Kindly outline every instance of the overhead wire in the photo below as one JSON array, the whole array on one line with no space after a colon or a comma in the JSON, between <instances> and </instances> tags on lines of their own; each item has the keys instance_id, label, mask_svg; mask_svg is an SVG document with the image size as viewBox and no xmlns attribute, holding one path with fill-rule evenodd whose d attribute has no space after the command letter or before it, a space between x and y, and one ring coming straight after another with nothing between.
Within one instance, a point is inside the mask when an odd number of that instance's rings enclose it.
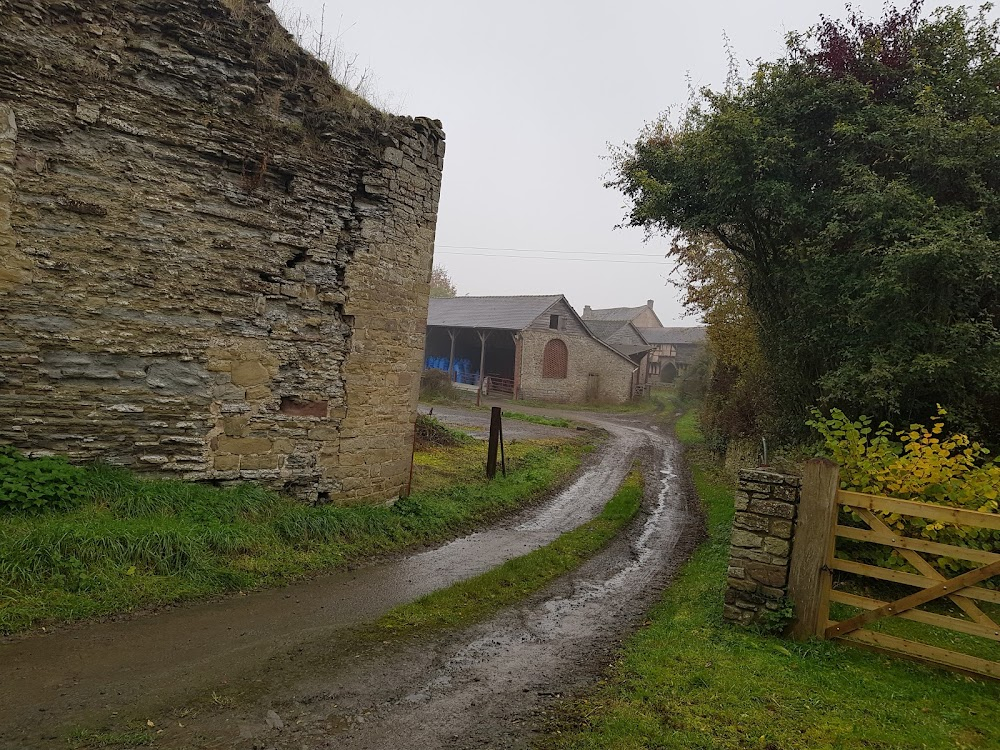
<instances>
[{"instance_id":1,"label":"overhead wire","mask_svg":"<svg viewBox=\"0 0 1000 750\"><path fill-rule=\"evenodd\" d=\"M437 254L479 257L489 257L513 259L570 261L577 262L617 263L630 264L661 265L667 260L664 256L645 253L597 251L581 250L577 251L543 250L509 247L468 246L439 244L435 248ZM467 252L456 252L459 250L478 250L499 251L489 253ZM619 256L628 256L642 258L650 258L652 260L639 260L624 259ZM596 256L616 256L615 260L609 258L577 257L581 255ZM502 254L510 252L518 253L518 255Z\"/></svg>"}]
</instances>

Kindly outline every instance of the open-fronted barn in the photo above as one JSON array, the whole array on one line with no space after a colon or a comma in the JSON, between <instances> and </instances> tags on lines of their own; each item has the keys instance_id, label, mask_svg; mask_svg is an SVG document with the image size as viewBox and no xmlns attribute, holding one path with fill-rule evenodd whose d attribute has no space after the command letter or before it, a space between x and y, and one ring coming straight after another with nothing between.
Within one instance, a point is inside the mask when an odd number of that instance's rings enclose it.
<instances>
[{"instance_id":1,"label":"open-fronted barn","mask_svg":"<svg viewBox=\"0 0 1000 750\"><path fill-rule=\"evenodd\" d=\"M595 336L562 295L539 296L500 296L430 299L424 366L449 372L453 382L485 388L488 392L509 394L514 397L569 402L595 401L624 402L631 398L639 368L628 356Z\"/></svg>"}]
</instances>

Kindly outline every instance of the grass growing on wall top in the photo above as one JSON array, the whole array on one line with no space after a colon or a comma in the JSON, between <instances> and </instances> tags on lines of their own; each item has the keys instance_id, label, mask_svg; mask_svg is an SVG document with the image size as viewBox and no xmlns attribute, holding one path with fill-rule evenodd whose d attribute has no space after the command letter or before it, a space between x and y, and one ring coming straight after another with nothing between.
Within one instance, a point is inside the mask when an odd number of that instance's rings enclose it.
<instances>
[{"instance_id":1,"label":"grass growing on wall top","mask_svg":"<svg viewBox=\"0 0 1000 750\"><path fill-rule=\"evenodd\" d=\"M508 476L488 483L482 478L486 447L480 442L418 452L413 495L390 506L308 506L250 484L224 489L182 482L147 480L120 469L97 467L78 470L79 484L86 499L74 508L36 513L0 512L0 633L14 633L48 621L68 621L289 581L295 577L366 556L440 539L525 504L573 473L591 444L579 439L573 442L517 442L509 448Z\"/></svg>"},{"instance_id":2,"label":"grass growing on wall top","mask_svg":"<svg viewBox=\"0 0 1000 750\"><path fill-rule=\"evenodd\" d=\"M692 448L694 481L707 515L709 536L649 616L650 624L627 642L606 683L592 694L562 706L548 736L538 742L542 748L667 748L679 750L912 750L990 750L1000 747L1000 722L995 721L1000 684L982 682L825 641L799 644L738 629L723 623L722 612L733 510L733 492L701 450L697 420L693 410L679 419L676 433Z\"/></svg>"}]
</instances>

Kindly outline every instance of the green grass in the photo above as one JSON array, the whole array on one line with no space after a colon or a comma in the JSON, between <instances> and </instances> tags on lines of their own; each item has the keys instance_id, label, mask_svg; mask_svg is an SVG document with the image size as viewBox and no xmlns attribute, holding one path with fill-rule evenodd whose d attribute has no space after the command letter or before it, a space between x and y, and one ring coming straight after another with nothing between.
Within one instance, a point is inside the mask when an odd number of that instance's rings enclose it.
<instances>
[{"instance_id":1,"label":"green grass","mask_svg":"<svg viewBox=\"0 0 1000 750\"><path fill-rule=\"evenodd\" d=\"M572 424L570 420L556 417L551 417L539 415L527 414L505 410L502 415L506 418L523 421L535 424L565 428L569 428Z\"/></svg>"},{"instance_id":2,"label":"green grass","mask_svg":"<svg viewBox=\"0 0 1000 750\"><path fill-rule=\"evenodd\" d=\"M679 750L855 750L1000 748L1000 723L995 719L1000 687L822 640L799 644L730 627L721 620L733 509L732 492L700 450L697 421L687 414L676 424L681 440L694 447L694 481L707 513L709 539L696 552L649 617L649 625L629 639L605 684L589 696L563 706L549 736L539 742L544 748L675 748Z\"/></svg>"},{"instance_id":3,"label":"green grass","mask_svg":"<svg viewBox=\"0 0 1000 750\"><path fill-rule=\"evenodd\" d=\"M16 633L45 623L77 620L222 593L284 583L309 572L334 567L359 558L448 537L530 502L573 473L591 446L590 442L518 441L508 451L508 476L488 482L482 477L486 446L480 442L433 449L417 453L413 495L390 506L307 506L251 484L225 489L183 482L146 480L120 469L94 466L83 471L80 481L89 499L71 510L31 514L0 513L0 633Z\"/></svg>"},{"instance_id":4,"label":"green grass","mask_svg":"<svg viewBox=\"0 0 1000 750\"><path fill-rule=\"evenodd\" d=\"M642 473L636 468L629 475L598 517L560 536L548 545L509 561L486 573L434 592L415 601L395 608L375 623L375 628L383 632L396 633L447 627L461 627L483 619L538 590L556 578L576 568L608 543L640 509L643 492Z\"/></svg>"},{"instance_id":5,"label":"green grass","mask_svg":"<svg viewBox=\"0 0 1000 750\"><path fill-rule=\"evenodd\" d=\"M95 750L108 748L133 747L146 747L153 744L155 737L153 730L141 729L121 731L96 731L85 729L75 729L66 738L67 746L73 750Z\"/></svg>"}]
</instances>

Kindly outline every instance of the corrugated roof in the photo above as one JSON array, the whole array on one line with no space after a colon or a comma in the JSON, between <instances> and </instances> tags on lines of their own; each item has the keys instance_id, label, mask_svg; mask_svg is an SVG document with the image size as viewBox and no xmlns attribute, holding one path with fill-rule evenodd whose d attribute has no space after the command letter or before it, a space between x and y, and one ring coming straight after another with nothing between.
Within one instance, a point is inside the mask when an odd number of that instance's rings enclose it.
<instances>
[{"instance_id":1,"label":"corrugated roof","mask_svg":"<svg viewBox=\"0 0 1000 750\"><path fill-rule=\"evenodd\" d=\"M648 308L644 306L638 307L626 307L584 310L583 319L587 321L615 321L630 322Z\"/></svg>"},{"instance_id":2,"label":"corrugated roof","mask_svg":"<svg viewBox=\"0 0 1000 750\"><path fill-rule=\"evenodd\" d=\"M702 344L706 339L706 329L703 325L695 327L671 327L639 328L638 330L647 341L654 344Z\"/></svg>"},{"instance_id":3,"label":"corrugated roof","mask_svg":"<svg viewBox=\"0 0 1000 750\"><path fill-rule=\"evenodd\" d=\"M497 296L434 298L430 299L427 325L457 328L484 328L518 331L523 330L555 303L562 299L562 295L546 295L542 296Z\"/></svg>"}]
</instances>

